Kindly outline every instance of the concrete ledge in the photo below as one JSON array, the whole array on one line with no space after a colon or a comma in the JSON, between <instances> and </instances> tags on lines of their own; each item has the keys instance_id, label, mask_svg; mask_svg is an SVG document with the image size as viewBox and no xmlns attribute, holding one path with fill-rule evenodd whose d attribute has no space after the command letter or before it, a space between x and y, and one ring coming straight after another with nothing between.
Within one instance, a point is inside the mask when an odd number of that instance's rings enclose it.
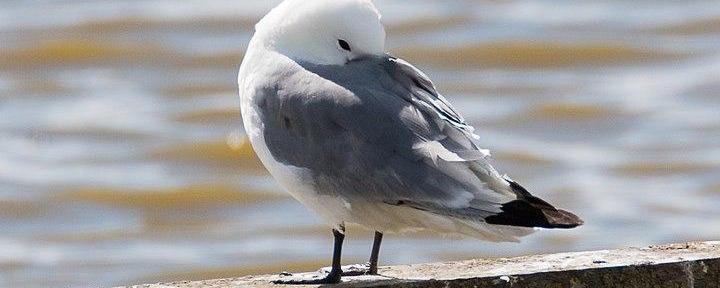
<instances>
[{"instance_id":1,"label":"concrete ledge","mask_svg":"<svg viewBox=\"0 0 720 288\"><path fill-rule=\"evenodd\" d=\"M347 277L336 287L529 287L575 287L579 288L606 287L720 287L720 241L716 242L699 242L653 246L645 248L628 248L624 249L525 256L513 258L483 259L454 262L382 267L379 272L382 276L369 276ZM271 280L279 278L274 275L265 275L228 279L167 283L131 286L135 288L162 288L279 287L270 284Z\"/></svg>"}]
</instances>

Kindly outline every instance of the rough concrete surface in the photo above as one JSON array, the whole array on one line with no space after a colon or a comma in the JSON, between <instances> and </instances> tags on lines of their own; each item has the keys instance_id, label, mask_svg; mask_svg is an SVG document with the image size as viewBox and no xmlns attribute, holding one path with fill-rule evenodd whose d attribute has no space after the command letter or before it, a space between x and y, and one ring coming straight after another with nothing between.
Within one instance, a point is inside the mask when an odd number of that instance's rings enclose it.
<instances>
[{"instance_id":1,"label":"rough concrete surface","mask_svg":"<svg viewBox=\"0 0 720 288\"><path fill-rule=\"evenodd\" d=\"M512 258L480 259L467 261L381 267L379 271L380 276L368 276L346 277L337 287L517 287L539 288L566 287L580 288L603 287L720 287L720 241L651 246L644 248L627 248L623 249L525 256ZM276 275L263 275L228 279L138 285L131 288L200 288L241 287L280 287L269 282L280 277Z\"/></svg>"}]
</instances>

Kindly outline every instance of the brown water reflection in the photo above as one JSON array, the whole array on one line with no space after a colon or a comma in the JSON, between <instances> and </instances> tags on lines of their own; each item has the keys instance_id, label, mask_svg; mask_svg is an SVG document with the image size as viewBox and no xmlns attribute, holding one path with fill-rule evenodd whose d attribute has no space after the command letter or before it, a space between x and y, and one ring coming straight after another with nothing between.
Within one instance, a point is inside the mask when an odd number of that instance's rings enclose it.
<instances>
[{"instance_id":1,"label":"brown water reflection","mask_svg":"<svg viewBox=\"0 0 720 288\"><path fill-rule=\"evenodd\" d=\"M474 44L456 47L431 47L423 48L419 47L405 48L398 51L398 55L416 63L425 63L445 68L462 67L496 68L500 67L517 68L554 68L578 65L606 65L674 59L679 56L672 53L635 48L620 44L602 43L558 43L534 41L516 41L481 44Z\"/></svg>"}]
</instances>

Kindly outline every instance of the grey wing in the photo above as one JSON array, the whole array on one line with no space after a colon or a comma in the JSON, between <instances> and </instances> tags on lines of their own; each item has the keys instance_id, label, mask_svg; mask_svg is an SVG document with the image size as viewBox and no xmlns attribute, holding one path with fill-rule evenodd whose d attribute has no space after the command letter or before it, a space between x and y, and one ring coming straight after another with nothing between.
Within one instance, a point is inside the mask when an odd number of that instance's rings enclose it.
<instances>
[{"instance_id":1,"label":"grey wing","mask_svg":"<svg viewBox=\"0 0 720 288\"><path fill-rule=\"evenodd\" d=\"M534 205L552 208L549 204L529 194L525 195L517 184L501 176L487 161L488 152L478 147L473 130L450 104L438 93L430 80L420 71L403 60L391 57L374 57L364 60L351 62L344 66L324 66L301 64L313 75L293 74L267 90L273 97L262 100L266 142L274 158L289 165L308 168L319 193L339 194L347 198L356 197L389 205L401 205L449 216L506 225L550 227L550 223L544 219L529 222L526 218L538 218Z\"/></svg>"},{"instance_id":2,"label":"grey wing","mask_svg":"<svg viewBox=\"0 0 720 288\"><path fill-rule=\"evenodd\" d=\"M420 122L426 124L420 129L414 125L408 126L415 128L412 149L412 153L421 157L420 163L433 169L435 175L444 175L460 184L464 189L451 190L458 195L473 195L467 202L454 203L457 205L445 205L441 202L423 201L426 199L417 199L399 200L405 205L413 205L419 208L463 218L485 218L501 212L503 203L508 203L518 198L506 179L500 175L488 161L489 151L481 148L477 142L478 136L474 134L474 130L443 96L439 93L430 79L421 71L402 59L392 57L388 57L384 66L392 82L385 83L384 89L391 91L394 97L403 99L412 106L408 109L417 111L409 116L403 115L403 122L413 123Z\"/></svg>"}]
</instances>

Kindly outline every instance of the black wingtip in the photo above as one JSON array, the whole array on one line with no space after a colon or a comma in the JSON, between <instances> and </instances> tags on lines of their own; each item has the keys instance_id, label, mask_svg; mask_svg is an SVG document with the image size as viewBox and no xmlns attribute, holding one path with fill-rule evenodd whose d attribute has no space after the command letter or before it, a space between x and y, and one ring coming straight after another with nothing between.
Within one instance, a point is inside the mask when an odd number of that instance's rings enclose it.
<instances>
[{"instance_id":1,"label":"black wingtip","mask_svg":"<svg viewBox=\"0 0 720 288\"><path fill-rule=\"evenodd\" d=\"M485 218L485 221L490 224L528 227L551 228L566 229L578 227L585 222L573 213L563 210L557 209L543 200L532 195L525 189L517 183L512 181L508 181L514 192L518 195L518 199L504 204L501 208L502 212Z\"/></svg>"},{"instance_id":2,"label":"black wingtip","mask_svg":"<svg viewBox=\"0 0 720 288\"><path fill-rule=\"evenodd\" d=\"M542 227L545 228L553 228L568 229L577 227L583 225L584 221L574 214L570 212L563 210L557 209L554 211L543 211L549 221L549 227Z\"/></svg>"}]
</instances>

